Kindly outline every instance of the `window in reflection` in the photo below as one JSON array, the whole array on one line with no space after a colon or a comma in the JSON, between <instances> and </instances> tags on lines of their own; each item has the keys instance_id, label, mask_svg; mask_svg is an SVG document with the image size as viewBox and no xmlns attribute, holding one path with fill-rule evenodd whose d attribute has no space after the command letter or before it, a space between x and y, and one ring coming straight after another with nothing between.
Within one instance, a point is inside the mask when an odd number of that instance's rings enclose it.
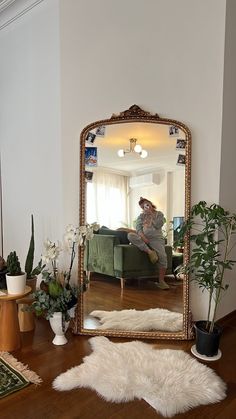
<instances>
[{"instance_id":1,"label":"window in reflection","mask_svg":"<svg viewBox=\"0 0 236 419\"><path fill-rule=\"evenodd\" d=\"M98 170L99 171L94 172L93 181L87 183L87 203L86 207L87 211L87 220L89 223L95 221L110 228L115 228L127 226L129 222L128 217L127 190L127 177L122 175Z\"/></svg>"}]
</instances>

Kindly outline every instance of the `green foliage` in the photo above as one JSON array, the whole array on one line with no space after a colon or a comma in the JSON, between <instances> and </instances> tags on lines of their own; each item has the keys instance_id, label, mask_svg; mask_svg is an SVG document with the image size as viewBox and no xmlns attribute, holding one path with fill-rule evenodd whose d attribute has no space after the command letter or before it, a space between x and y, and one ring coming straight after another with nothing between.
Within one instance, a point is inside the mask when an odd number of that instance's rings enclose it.
<instances>
[{"instance_id":1,"label":"green foliage","mask_svg":"<svg viewBox=\"0 0 236 419\"><path fill-rule=\"evenodd\" d=\"M84 291L81 285L81 287L70 285L66 278L66 272L63 279L58 276L55 278L51 273L47 271L43 271L42 274L44 280L41 282L39 291L38 289L33 293L34 301L30 307L30 310L35 312L36 316L42 316L48 319L53 316L54 312L62 312L63 316L66 321L70 319L69 315L68 310L77 304L78 294Z\"/></svg>"},{"instance_id":2,"label":"green foliage","mask_svg":"<svg viewBox=\"0 0 236 419\"><path fill-rule=\"evenodd\" d=\"M25 266L25 270L27 277L27 279L30 279L37 275L39 275L42 271L44 269L45 265L42 264L42 260L41 259L37 266L33 270L34 256L35 248L34 229L34 219L32 214L31 216L31 235L29 247L26 259Z\"/></svg>"},{"instance_id":3,"label":"green foliage","mask_svg":"<svg viewBox=\"0 0 236 419\"><path fill-rule=\"evenodd\" d=\"M33 264L35 247L34 234L34 222L33 215L31 215L31 237L28 252L26 259L25 266L25 271L27 275L27 279L33 278L32 277Z\"/></svg>"},{"instance_id":4,"label":"green foliage","mask_svg":"<svg viewBox=\"0 0 236 419\"><path fill-rule=\"evenodd\" d=\"M225 270L231 270L236 262L230 258L230 254L236 243L235 237L236 229L236 214L231 214L219 205L215 204L208 206L205 201L201 201L192 207L189 219L178 229L178 241L173 245L178 246L183 246L185 238L189 236L190 240L194 243L189 262L180 268L180 272L186 273L190 274L190 279L198 283L199 288L209 290L209 299L207 320L209 332L213 332L216 315L216 311L220 302L221 292L227 290L229 285L224 283ZM215 301L214 309L212 309L212 302ZM212 313L212 319L209 318Z\"/></svg>"},{"instance_id":5,"label":"green foliage","mask_svg":"<svg viewBox=\"0 0 236 419\"><path fill-rule=\"evenodd\" d=\"M22 272L19 260L17 255L15 251L12 252L11 251L7 258L7 266L8 274L13 276L17 276L22 274Z\"/></svg>"}]
</instances>

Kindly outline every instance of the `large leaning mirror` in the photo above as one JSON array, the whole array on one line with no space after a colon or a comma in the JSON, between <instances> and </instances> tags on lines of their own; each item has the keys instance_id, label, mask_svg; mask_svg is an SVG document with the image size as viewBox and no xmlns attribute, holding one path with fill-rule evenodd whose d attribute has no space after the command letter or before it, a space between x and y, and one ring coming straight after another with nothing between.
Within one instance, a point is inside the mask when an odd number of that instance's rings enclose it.
<instances>
[{"instance_id":1,"label":"large leaning mirror","mask_svg":"<svg viewBox=\"0 0 236 419\"><path fill-rule=\"evenodd\" d=\"M176 274L176 268L189 258L189 243L187 237L184 248L174 248L176 229L190 213L191 146L191 132L181 121L163 118L145 111L135 104L127 110L108 119L94 122L83 129L80 140L80 225L96 222L101 226L83 248L79 247L79 279L81 287L86 284L86 291L79 296L79 303L74 325L74 332L78 334L118 336L137 338L191 339L191 317L189 309L189 284L187 276ZM163 213L163 223L161 227L163 247L167 263L164 281L167 286L160 286L161 270L161 256L157 262L152 260L149 255L130 240L130 231L136 230L138 218L143 211L139 204L141 196L151 202L159 213Z\"/></svg>"}]
</instances>

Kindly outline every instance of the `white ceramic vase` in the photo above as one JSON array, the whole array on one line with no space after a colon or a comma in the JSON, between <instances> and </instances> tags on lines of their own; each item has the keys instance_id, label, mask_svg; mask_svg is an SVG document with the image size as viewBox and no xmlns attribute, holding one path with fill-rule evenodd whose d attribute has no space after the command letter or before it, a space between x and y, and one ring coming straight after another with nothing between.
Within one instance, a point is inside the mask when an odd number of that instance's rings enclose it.
<instances>
[{"instance_id":1,"label":"white ceramic vase","mask_svg":"<svg viewBox=\"0 0 236 419\"><path fill-rule=\"evenodd\" d=\"M52 329L55 334L55 336L52 342L53 342L54 345L63 345L67 343L67 338L65 337L65 333L67 330L69 326L69 321L64 322L64 329L63 331L62 316L62 312L55 312L53 315L53 317L50 317L49 321Z\"/></svg>"},{"instance_id":2,"label":"white ceramic vase","mask_svg":"<svg viewBox=\"0 0 236 419\"><path fill-rule=\"evenodd\" d=\"M18 295L24 294L26 286L26 274L24 273L20 275L11 276L13 275L6 274L6 281L8 294L13 295Z\"/></svg>"}]
</instances>

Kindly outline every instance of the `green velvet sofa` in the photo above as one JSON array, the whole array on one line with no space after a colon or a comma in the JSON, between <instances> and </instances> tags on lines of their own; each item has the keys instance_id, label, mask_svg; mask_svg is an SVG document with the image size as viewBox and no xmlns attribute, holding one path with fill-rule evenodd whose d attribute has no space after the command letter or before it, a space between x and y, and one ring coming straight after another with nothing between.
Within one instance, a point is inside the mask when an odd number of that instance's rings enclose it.
<instances>
[{"instance_id":1,"label":"green velvet sofa","mask_svg":"<svg viewBox=\"0 0 236 419\"><path fill-rule=\"evenodd\" d=\"M129 243L127 236L127 232L107 229L100 229L97 235L96 233L93 238L87 242L85 250L84 267L87 273L89 280L90 278L90 273L94 272L118 278L120 278L121 288L123 288L126 279L133 278L141 279L154 277L158 279L158 272L159 268L158 263L154 264L151 263L146 253L141 251L135 246ZM167 255L168 266L167 267L167 274L172 274L172 247L167 245L165 247Z\"/></svg>"}]
</instances>

